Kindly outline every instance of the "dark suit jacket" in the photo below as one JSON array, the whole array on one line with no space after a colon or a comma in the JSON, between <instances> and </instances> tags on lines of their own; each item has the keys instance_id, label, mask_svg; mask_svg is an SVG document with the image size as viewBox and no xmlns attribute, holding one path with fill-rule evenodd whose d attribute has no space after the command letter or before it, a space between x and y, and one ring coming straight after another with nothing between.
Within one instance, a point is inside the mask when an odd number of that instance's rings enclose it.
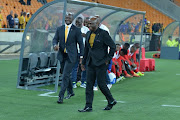
<instances>
[{"instance_id":1,"label":"dark suit jacket","mask_svg":"<svg viewBox=\"0 0 180 120\"><path fill-rule=\"evenodd\" d=\"M57 59L60 60L61 63L63 60L64 49L66 48L68 55L69 58L72 63L75 63L76 62L78 57L77 44L78 42L80 49L80 56L84 56L83 55L84 50L83 39L80 29L73 25L71 27L69 31L69 32L66 43L65 42L65 25L58 27L56 31L55 35L53 39L53 46L58 44L59 42L59 49Z\"/></svg>"},{"instance_id":2,"label":"dark suit jacket","mask_svg":"<svg viewBox=\"0 0 180 120\"><path fill-rule=\"evenodd\" d=\"M90 62L90 58L95 66L99 66L103 64L105 64L106 61L110 61L112 58L114 54L116 47L115 43L114 42L109 35L108 32L99 28L98 28L95 33L96 35L94 41L93 47L91 49L89 42L90 36L92 32L90 31L86 34L86 38L85 47L83 63L81 64L85 65L87 63L88 66ZM109 55L108 53L108 45L110 48Z\"/></svg>"}]
</instances>

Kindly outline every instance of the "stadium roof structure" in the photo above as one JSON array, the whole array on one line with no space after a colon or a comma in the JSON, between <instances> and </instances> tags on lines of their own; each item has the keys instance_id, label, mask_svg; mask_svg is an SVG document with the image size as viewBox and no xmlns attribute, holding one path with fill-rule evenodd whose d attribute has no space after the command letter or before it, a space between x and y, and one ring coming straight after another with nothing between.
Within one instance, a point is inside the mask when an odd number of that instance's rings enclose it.
<instances>
[{"instance_id":1,"label":"stadium roof structure","mask_svg":"<svg viewBox=\"0 0 180 120\"><path fill-rule=\"evenodd\" d=\"M110 34L114 41L118 41L117 33L121 24L125 21L132 17L137 16L135 15L141 16L141 20L144 21L145 15L146 12L139 11L110 6L97 3L80 1L76 0L55 0L46 4L38 10L33 15L29 21L25 29L22 40L21 47L18 76L17 84L17 88L28 89L37 89L37 87L49 84L51 82L47 82L53 80L52 84L56 84L54 90L49 91L57 91L58 86L59 76L60 63L58 62L57 66L57 70L54 77L48 74L50 77L47 76L48 80L46 81L43 77L44 73L39 73L37 77L35 73L31 71L38 68L36 66L41 66L41 62L40 53L45 52L48 56L48 61L50 60L50 56L53 51L52 40L56 30L58 26L64 25L64 21L66 12L71 12L74 14L74 18L79 17L79 16L84 18L96 15L99 15L101 18L101 22L107 26L110 30ZM144 22L142 22L141 28L140 26L141 31L139 35L138 40L141 46L144 27ZM37 56L32 54L30 56L30 52L38 55ZM43 84L41 84L44 79L45 81ZM34 60L38 57L38 61ZM32 63L33 59L35 63ZM42 69L41 67L37 69ZM48 70L44 71L47 72Z\"/></svg>"}]
</instances>

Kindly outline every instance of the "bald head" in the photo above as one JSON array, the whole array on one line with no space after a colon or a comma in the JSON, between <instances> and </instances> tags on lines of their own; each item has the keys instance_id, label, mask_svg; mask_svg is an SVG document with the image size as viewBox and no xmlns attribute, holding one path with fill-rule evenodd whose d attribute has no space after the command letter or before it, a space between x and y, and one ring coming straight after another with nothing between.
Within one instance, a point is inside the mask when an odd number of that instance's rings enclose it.
<instances>
[{"instance_id":1,"label":"bald head","mask_svg":"<svg viewBox=\"0 0 180 120\"><path fill-rule=\"evenodd\" d=\"M13 11L11 11L10 14L13 15Z\"/></svg>"}]
</instances>

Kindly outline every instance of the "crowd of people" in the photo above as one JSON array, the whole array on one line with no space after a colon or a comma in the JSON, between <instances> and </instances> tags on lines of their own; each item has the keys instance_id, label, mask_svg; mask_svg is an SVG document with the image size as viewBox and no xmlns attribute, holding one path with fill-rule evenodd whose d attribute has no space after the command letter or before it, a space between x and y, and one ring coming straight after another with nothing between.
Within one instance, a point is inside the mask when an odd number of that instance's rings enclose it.
<instances>
[{"instance_id":1,"label":"crowd of people","mask_svg":"<svg viewBox=\"0 0 180 120\"><path fill-rule=\"evenodd\" d=\"M27 24L30 19L30 13L23 12L22 10L21 15L22 16L19 16L15 13L13 16L13 11L11 11L9 15L8 15L6 19L7 19L7 28L20 29L25 29L26 24ZM15 32L13 31L17 32L21 32L18 30L8 30L8 32ZM23 32L23 30L20 31Z\"/></svg>"},{"instance_id":2,"label":"crowd of people","mask_svg":"<svg viewBox=\"0 0 180 120\"><path fill-rule=\"evenodd\" d=\"M110 93L110 89L115 82L118 82L126 78L128 78L144 76L144 74L138 70L139 64L138 65L139 59L138 55L139 43L131 44L127 43L120 45L119 43L115 44L110 36L110 31L105 25L101 23L101 19L99 15L94 16L85 18L77 17L75 21L75 25L72 24L73 18L73 13L68 13L65 18L65 24L57 28L53 41L54 50L58 52L58 58L60 62L61 68L60 72L62 73L62 78L61 89L59 93L59 97L57 103L62 104L64 99L69 99L76 94L74 94L73 88L77 88L77 84L78 85L83 88L86 88L86 104L84 109L78 110L80 112L87 112L92 111L92 104L94 92L93 91L97 91L98 87L105 96L109 104L103 110L110 110L117 103ZM116 81L112 83L109 74L114 74ZM64 94L67 89L67 96L64 98ZM80 77L78 82L78 76ZM75 58L78 56L78 59Z\"/></svg>"},{"instance_id":3,"label":"crowd of people","mask_svg":"<svg viewBox=\"0 0 180 120\"><path fill-rule=\"evenodd\" d=\"M120 32L124 34L132 34L130 33L140 34L140 30L141 26L140 28L141 24L141 21L136 24L132 23L134 22L130 23L129 21L125 23L126 22L124 22L120 25L118 33L119 32Z\"/></svg>"},{"instance_id":4,"label":"crowd of people","mask_svg":"<svg viewBox=\"0 0 180 120\"><path fill-rule=\"evenodd\" d=\"M152 33L163 33L164 30L163 23L153 23L152 28Z\"/></svg>"},{"instance_id":5,"label":"crowd of people","mask_svg":"<svg viewBox=\"0 0 180 120\"><path fill-rule=\"evenodd\" d=\"M138 70L139 64L138 55L139 43L133 44L125 43L124 45L120 45L118 42L116 45L116 52L115 52L112 60L110 61L107 72L106 73L106 79L107 87L110 89L112 86L112 84L108 75L110 73L114 73L116 76L117 82L119 82L121 80L125 79L125 77L139 77L145 75L139 71ZM72 70L72 74L71 81L72 79L73 88L82 87L82 88L86 88L86 71L82 71L81 68L81 64L80 66L79 61L76 61L76 63ZM81 29L81 30L84 46L85 44L85 38L86 34L89 30L89 24L88 26L89 18L90 17L85 18L79 17L77 17L75 21L76 28L77 27ZM108 28L103 24L100 23L98 27L110 33ZM98 85L96 80L94 86L94 91L97 91L98 89ZM78 46L78 54L80 54L80 51ZM99 17L99 19L100 21L100 17L98 16L95 17Z\"/></svg>"}]
</instances>

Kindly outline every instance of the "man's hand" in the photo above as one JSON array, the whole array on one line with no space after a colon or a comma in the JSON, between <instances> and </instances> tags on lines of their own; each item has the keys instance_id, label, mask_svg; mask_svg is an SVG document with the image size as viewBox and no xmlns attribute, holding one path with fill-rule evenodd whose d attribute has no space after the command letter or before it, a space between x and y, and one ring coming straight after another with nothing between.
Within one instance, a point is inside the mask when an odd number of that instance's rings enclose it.
<instances>
[{"instance_id":1,"label":"man's hand","mask_svg":"<svg viewBox=\"0 0 180 120\"><path fill-rule=\"evenodd\" d=\"M80 58L79 64L82 64L82 59L84 58Z\"/></svg>"},{"instance_id":2,"label":"man's hand","mask_svg":"<svg viewBox=\"0 0 180 120\"><path fill-rule=\"evenodd\" d=\"M109 63L109 61L105 61L105 64L108 65Z\"/></svg>"},{"instance_id":3,"label":"man's hand","mask_svg":"<svg viewBox=\"0 0 180 120\"><path fill-rule=\"evenodd\" d=\"M54 45L54 50L57 51L59 50L59 46L57 44L55 47Z\"/></svg>"},{"instance_id":4,"label":"man's hand","mask_svg":"<svg viewBox=\"0 0 180 120\"><path fill-rule=\"evenodd\" d=\"M84 71L85 71L85 67L82 63L81 65L81 70Z\"/></svg>"},{"instance_id":5,"label":"man's hand","mask_svg":"<svg viewBox=\"0 0 180 120\"><path fill-rule=\"evenodd\" d=\"M86 34L82 33L82 36L85 37L86 37Z\"/></svg>"}]
</instances>

